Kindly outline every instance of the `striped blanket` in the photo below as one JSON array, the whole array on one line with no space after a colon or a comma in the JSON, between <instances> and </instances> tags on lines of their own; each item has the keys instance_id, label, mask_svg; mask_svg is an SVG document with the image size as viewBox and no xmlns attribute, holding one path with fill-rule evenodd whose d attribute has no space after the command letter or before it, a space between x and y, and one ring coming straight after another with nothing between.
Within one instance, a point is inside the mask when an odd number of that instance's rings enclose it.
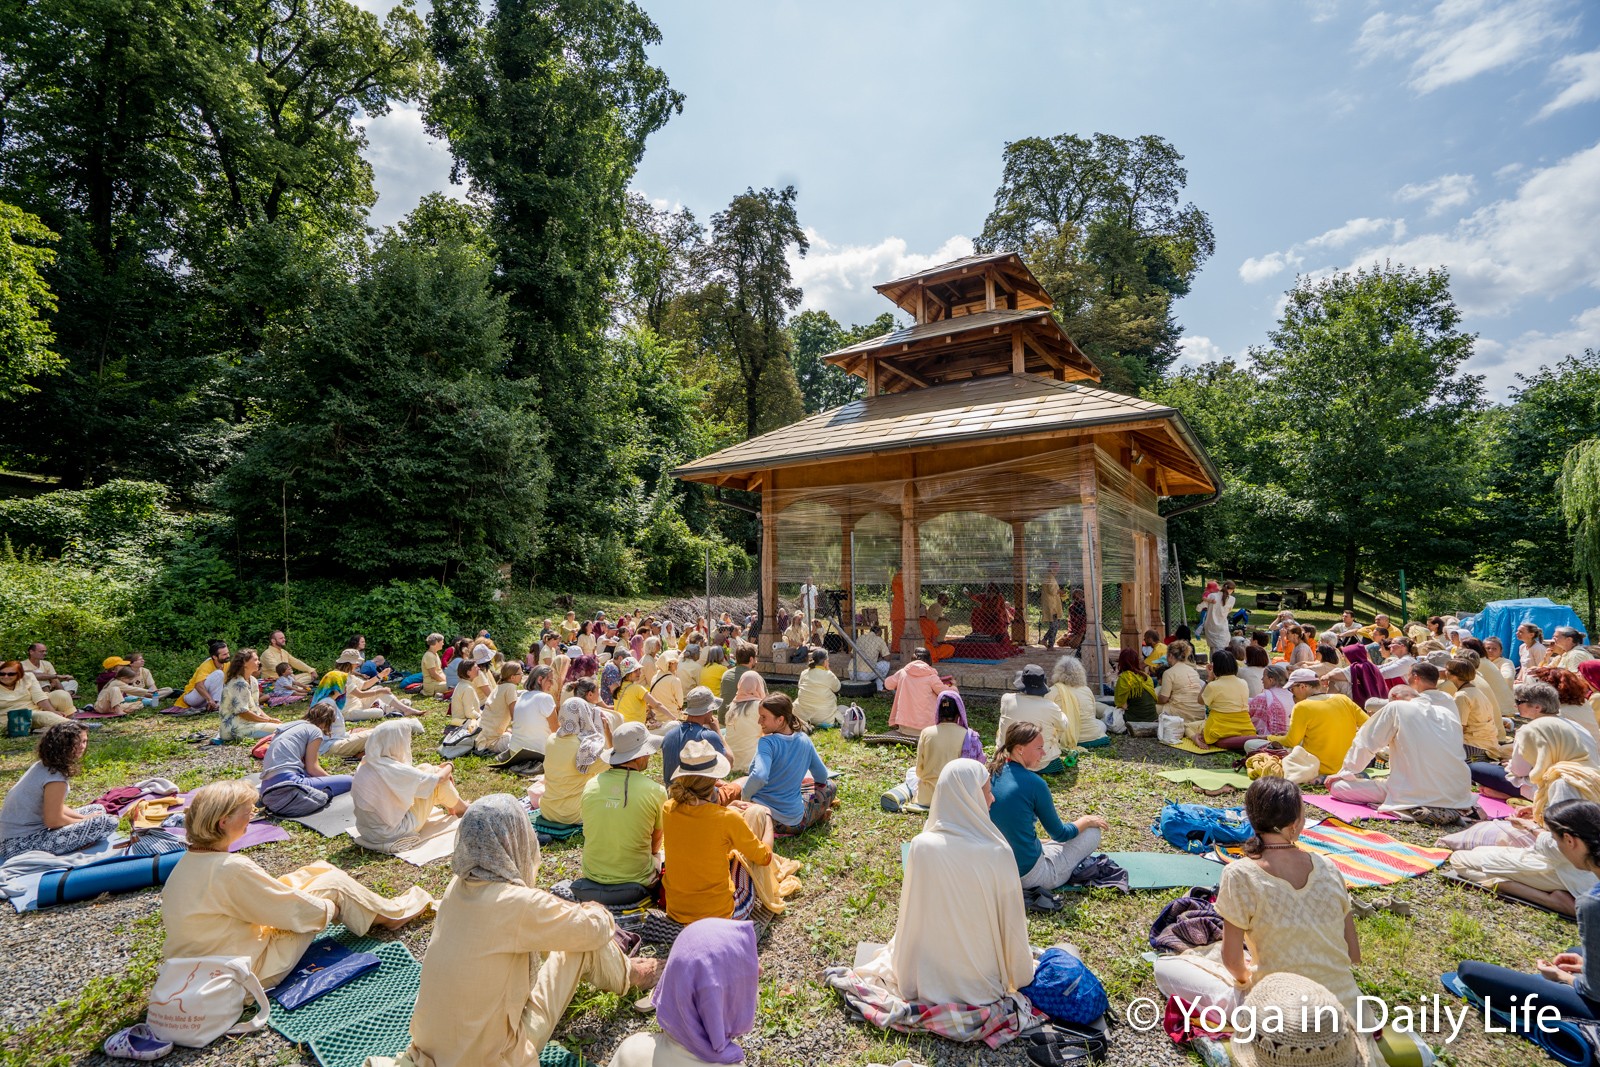
<instances>
[{"instance_id":1,"label":"striped blanket","mask_svg":"<svg viewBox=\"0 0 1600 1067\"><path fill-rule=\"evenodd\" d=\"M1303 831L1299 840L1302 846L1327 858L1340 870L1348 888L1365 888L1390 885L1434 870L1450 856L1450 850L1407 844L1379 831L1362 829L1335 818L1329 818ZM1216 850L1226 862L1243 854L1239 847Z\"/></svg>"}]
</instances>

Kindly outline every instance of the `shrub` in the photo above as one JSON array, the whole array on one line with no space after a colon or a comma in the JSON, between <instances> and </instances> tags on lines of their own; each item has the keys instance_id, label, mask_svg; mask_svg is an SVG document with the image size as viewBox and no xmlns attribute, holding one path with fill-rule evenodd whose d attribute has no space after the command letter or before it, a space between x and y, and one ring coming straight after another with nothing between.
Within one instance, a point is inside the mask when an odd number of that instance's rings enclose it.
<instances>
[{"instance_id":1,"label":"shrub","mask_svg":"<svg viewBox=\"0 0 1600 1067\"><path fill-rule=\"evenodd\" d=\"M59 490L32 497L0 500L0 534L16 545L36 548L48 554L59 554L72 545L106 547L130 543L148 544L170 533L176 522L163 505L168 491L156 483L122 480L115 480L85 491Z\"/></svg>"}]
</instances>

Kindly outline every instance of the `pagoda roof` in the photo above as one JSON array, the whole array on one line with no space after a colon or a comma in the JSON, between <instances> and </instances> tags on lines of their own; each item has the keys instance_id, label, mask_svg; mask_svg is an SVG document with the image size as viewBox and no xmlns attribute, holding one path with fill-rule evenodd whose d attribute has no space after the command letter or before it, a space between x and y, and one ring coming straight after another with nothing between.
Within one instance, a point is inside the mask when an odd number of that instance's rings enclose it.
<instances>
[{"instance_id":1,"label":"pagoda roof","mask_svg":"<svg viewBox=\"0 0 1600 1067\"><path fill-rule=\"evenodd\" d=\"M868 365L875 362L879 390L895 392L972 378L1014 373L1013 354L1015 344L1022 344L1023 372L1051 375L1066 381L1100 381L1100 371L1063 330L1048 307L1028 310L995 309L914 325L838 350L823 357L829 363L859 377L868 378Z\"/></svg>"}]
</instances>

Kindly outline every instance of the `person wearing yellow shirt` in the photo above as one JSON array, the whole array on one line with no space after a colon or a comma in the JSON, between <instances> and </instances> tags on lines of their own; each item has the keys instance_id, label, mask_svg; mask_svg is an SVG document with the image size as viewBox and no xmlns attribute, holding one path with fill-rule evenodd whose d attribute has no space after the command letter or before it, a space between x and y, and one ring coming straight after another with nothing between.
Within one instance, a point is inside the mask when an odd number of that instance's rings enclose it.
<instances>
[{"instance_id":1,"label":"person wearing yellow shirt","mask_svg":"<svg viewBox=\"0 0 1600 1067\"><path fill-rule=\"evenodd\" d=\"M483 704L480 688L480 677L485 668L475 661L469 659L461 667L458 684L453 688L449 711L449 725L457 726L478 722Z\"/></svg>"},{"instance_id":2,"label":"person wearing yellow shirt","mask_svg":"<svg viewBox=\"0 0 1600 1067\"><path fill-rule=\"evenodd\" d=\"M443 667L441 653L445 640L442 634L436 632L429 635L426 642L427 649L422 659L421 668L423 676L422 693L424 697L436 697L442 695L450 687Z\"/></svg>"},{"instance_id":3,"label":"person wearing yellow shirt","mask_svg":"<svg viewBox=\"0 0 1600 1067\"><path fill-rule=\"evenodd\" d=\"M1064 608L1061 590L1058 580L1059 562L1053 561L1048 564L1047 573L1041 588L1041 621L1046 630L1041 641L1046 648L1054 647L1055 638L1064 616Z\"/></svg>"},{"instance_id":4,"label":"person wearing yellow shirt","mask_svg":"<svg viewBox=\"0 0 1600 1067\"><path fill-rule=\"evenodd\" d=\"M1287 748L1302 747L1318 759L1320 774L1325 775L1337 772L1342 766L1357 732L1369 716L1350 698L1337 693L1320 692L1322 682L1314 671L1300 667L1290 674L1288 688L1295 701L1287 732L1280 736L1269 736L1259 744L1246 744L1246 753L1269 744Z\"/></svg>"},{"instance_id":5,"label":"person wearing yellow shirt","mask_svg":"<svg viewBox=\"0 0 1600 1067\"><path fill-rule=\"evenodd\" d=\"M726 655L724 647L720 645L711 645L707 651L705 663L701 670L698 684L709 689L714 693L719 693L722 679L728 668L725 661Z\"/></svg>"},{"instance_id":6,"label":"person wearing yellow shirt","mask_svg":"<svg viewBox=\"0 0 1600 1067\"><path fill-rule=\"evenodd\" d=\"M209 657L196 668L180 696L180 703L191 708L213 710L217 708L220 700L221 686L217 684L213 693L212 679L220 683L220 676L231 657L227 642L213 639L208 645Z\"/></svg>"},{"instance_id":7,"label":"person wearing yellow shirt","mask_svg":"<svg viewBox=\"0 0 1600 1067\"><path fill-rule=\"evenodd\" d=\"M666 706L652 695L641 682L642 667L638 660L626 656L619 665L621 680L613 696L613 710L626 722L636 722L649 723L652 711L663 716L669 715Z\"/></svg>"},{"instance_id":8,"label":"person wearing yellow shirt","mask_svg":"<svg viewBox=\"0 0 1600 1067\"><path fill-rule=\"evenodd\" d=\"M270 635L268 644L261 654L261 673L263 677L276 678L278 663L287 663L293 673L293 679L298 684L308 686L313 684L318 678L315 669L289 653L286 647L286 637L283 631L277 630Z\"/></svg>"},{"instance_id":9,"label":"person wearing yellow shirt","mask_svg":"<svg viewBox=\"0 0 1600 1067\"><path fill-rule=\"evenodd\" d=\"M1211 679L1202 692L1201 698L1208 711L1201 730L1201 739L1208 745L1237 738L1253 738L1257 736L1253 722L1248 714L1249 686L1245 679L1239 676L1237 661L1231 653L1225 650L1212 652L1210 664Z\"/></svg>"},{"instance_id":10,"label":"person wearing yellow shirt","mask_svg":"<svg viewBox=\"0 0 1600 1067\"><path fill-rule=\"evenodd\" d=\"M1160 640L1160 634L1154 629L1144 631L1141 648L1144 663L1152 672L1166 660L1168 653L1168 646Z\"/></svg>"}]
</instances>

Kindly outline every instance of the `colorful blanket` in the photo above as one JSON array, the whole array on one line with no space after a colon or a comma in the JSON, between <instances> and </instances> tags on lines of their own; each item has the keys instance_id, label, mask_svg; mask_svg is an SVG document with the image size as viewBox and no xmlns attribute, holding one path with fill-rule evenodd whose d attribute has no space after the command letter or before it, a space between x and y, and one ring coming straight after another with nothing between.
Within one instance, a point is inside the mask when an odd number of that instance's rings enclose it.
<instances>
[{"instance_id":1,"label":"colorful blanket","mask_svg":"<svg viewBox=\"0 0 1600 1067\"><path fill-rule=\"evenodd\" d=\"M1390 885L1434 870L1448 859L1451 850L1408 844L1378 831L1361 829L1336 818L1330 818L1302 832L1300 840L1302 846L1327 858L1338 868L1350 888L1363 888ZM1220 856L1229 861L1243 855L1240 847L1217 849Z\"/></svg>"},{"instance_id":2,"label":"colorful blanket","mask_svg":"<svg viewBox=\"0 0 1600 1067\"><path fill-rule=\"evenodd\" d=\"M1047 1023L1050 1018L1020 993L1006 997L992 1004L979 1006L959 1004L926 1004L905 1001L888 991L882 984L862 978L851 968L835 967L825 970L825 980L838 991L852 1010L871 1025L905 1033L929 1033L957 1042L982 1041L991 1048L998 1048L1024 1031Z\"/></svg>"}]
</instances>

